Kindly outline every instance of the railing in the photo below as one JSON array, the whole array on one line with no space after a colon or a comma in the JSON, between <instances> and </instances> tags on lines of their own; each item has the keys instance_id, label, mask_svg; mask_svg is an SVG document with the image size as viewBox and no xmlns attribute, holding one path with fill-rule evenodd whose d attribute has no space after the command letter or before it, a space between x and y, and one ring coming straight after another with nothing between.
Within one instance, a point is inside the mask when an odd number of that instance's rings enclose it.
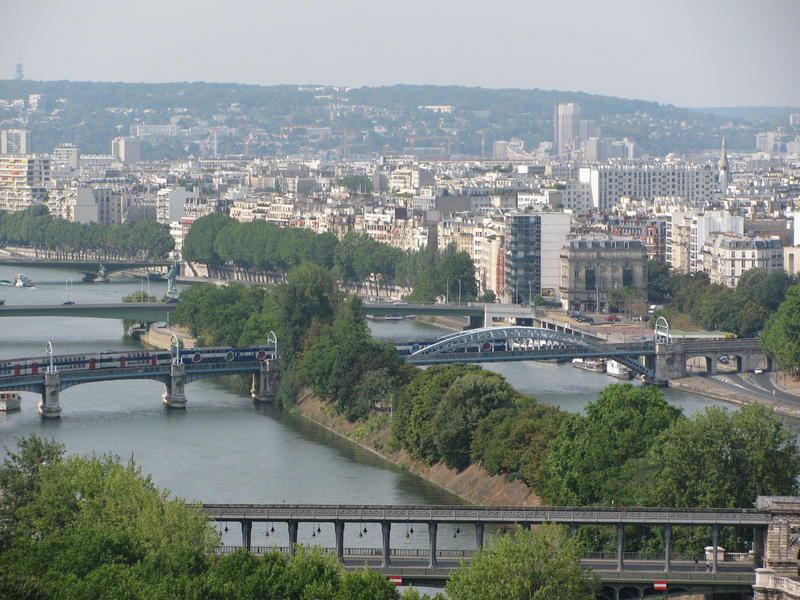
<instances>
[{"instance_id":1,"label":"railing","mask_svg":"<svg viewBox=\"0 0 800 600\"><path fill-rule=\"evenodd\" d=\"M764 588L775 591L780 591L793 597L800 598L800 581L797 580L756 571L754 588Z\"/></svg>"}]
</instances>

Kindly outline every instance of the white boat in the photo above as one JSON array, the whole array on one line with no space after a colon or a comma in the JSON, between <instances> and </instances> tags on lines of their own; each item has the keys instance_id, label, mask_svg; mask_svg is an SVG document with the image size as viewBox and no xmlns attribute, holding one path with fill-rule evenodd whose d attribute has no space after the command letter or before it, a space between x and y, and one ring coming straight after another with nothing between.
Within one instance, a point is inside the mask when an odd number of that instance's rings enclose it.
<instances>
[{"instance_id":1,"label":"white boat","mask_svg":"<svg viewBox=\"0 0 800 600\"><path fill-rule=\"evenodd\" d=\"M632 370L628 367L614 360L609 359L606 365L606 371L608 375L622 379L629 379L632 374Z\"/></svg>"},{"instance_id":2,"label":"white boat","mask_svg":"<svg viewBox=\"0 0 800 600\"><path fill-rule=\"evenodd\" d=\"M8 412L20 409L21 396L18 391L0 391L0 411L4 412Z\"/></svg>"},{"instance_id":3,"label":"white boat","mask_svg":"<svg viewBox=\"0 0 800 600\"><path fill-rule=\"evenodd\" d=\"M572 361L572 366L592 372L597 372L601 373L605 371L605 365L603 359L590 359L574 358Z\"/></svg>"},{"instance_id":4,"label":"white boat","mask_svg":"<svg viewBox=\"0 0 800 600\"><path fill-rule=\"evenodd\" d=\"M32 280L27 276L19 272L16 277L15 284L16 287L34 287Z\"/></svg>"}]
</instances>

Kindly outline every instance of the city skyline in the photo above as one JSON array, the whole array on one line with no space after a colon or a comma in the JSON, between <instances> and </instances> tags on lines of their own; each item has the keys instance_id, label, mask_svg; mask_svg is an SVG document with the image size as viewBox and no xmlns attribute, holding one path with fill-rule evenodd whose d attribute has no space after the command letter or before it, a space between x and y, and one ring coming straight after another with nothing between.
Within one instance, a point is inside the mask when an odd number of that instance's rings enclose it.
<instances>
[{"instance_id":1,"label":"city skyline","mask_svg":"<svg viewBox=\"0 0 800 600\"><path fill-rule=\"evenodd\" d=\"M349 1L332 5L312 0L301 11L283 1L258 6L235 1L220 7L180 1L163 4L145 0L132 9L90 1L77 6L45 1L30 5L19 3L6 8L0 36L0 78L12 79L19 52L27 79L39 80L144 81L204 81L261 84L325 84L347 86L378 86L402 83L575 91L686 106L800 106L800 80L786 76L793 57L800 55L800 40L791 32L800 8L793 0L775 0L760 3L714 0L698 3L681 0L668 4L619 0L599 4L574 0L554 6L542 2L493 4L409 1L400 9L386 3L365 5Z\"/></svg>"}]
</instances>

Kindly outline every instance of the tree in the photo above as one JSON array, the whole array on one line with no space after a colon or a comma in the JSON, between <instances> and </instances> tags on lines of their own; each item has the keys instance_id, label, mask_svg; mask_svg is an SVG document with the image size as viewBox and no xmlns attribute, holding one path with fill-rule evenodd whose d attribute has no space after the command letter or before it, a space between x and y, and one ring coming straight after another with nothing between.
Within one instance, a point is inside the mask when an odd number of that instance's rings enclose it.
<instances>
[{"instance_id":1,"label":"tree","mask_svg":"<svg viewBox=\"0 0 800 600\"><path fill-rule=\"evenodd\" d=\"M451 576L445 587L446 595L453 600L590 600L594 598L597 587L596 581L584 572L581 566L582 549L563 527L555 524L545 524L532 531L519 530L515 533L492 538L485 549L479 549L471 558L468 564L463 559L460 567Z\"/></svg>"},{"instance_id":2,"label":"tree","mask_svg":"<svg viewBox=\"0 0 800 600\"><path fill-rule=\"evenodd\" d=\"M549 502L559 505L587 505L636 504L641 488L639 466L656 437L678 419L681 411L667 404L659 390L653 386L635 387L630 384L612 384L601 391L596 401L587 405L586 416L571 413L562 423L558 436L551 446L543 470L541 495Z\"/></svg>"},{"instance_id":3,"label":"tree","mask_svg":"<svg viewBox=\"0 0 800 600\"><path fill-rule=\"evenodd\" d=\"M183 244L182 253L185 260L200 262L212 266L220 266L225 262L214 249L217 236L228 224L233 223L232 219L219 213L211 213L195 221L187 234Z\"/></svg>"},{"instance_id":4,"label":"tree","mask_svg":"<svg viewBox=\"0 0 800 600\"><path fill-rule=\"evenodd\" d=\"M787 289L785 300L781 303L777 310L766 322L760 338L761 347L770 358L774 359L780 368L797 371L800 366L800 283L793 285Z\"/></svg>"}]
</instances>

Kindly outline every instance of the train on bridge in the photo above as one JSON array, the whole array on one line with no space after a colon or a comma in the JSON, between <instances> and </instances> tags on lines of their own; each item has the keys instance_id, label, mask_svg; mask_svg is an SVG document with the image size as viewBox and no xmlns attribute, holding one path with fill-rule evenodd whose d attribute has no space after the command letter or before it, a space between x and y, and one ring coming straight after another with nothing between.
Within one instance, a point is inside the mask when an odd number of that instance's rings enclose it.
<instances>
[{"instance_id":1,"label":"train on bridge","mask_svg":"<svg viewBox=\"0 0 800 600\"><path fill-rule=\"evenodd\" d=\"M133 352L109 352L61 355L52 357L52 366L58 371L97 370L101 369L171 365L176 357L170 351L135 351ZM227 363L241 361L262 361L273 358L274 346L258 346L246 348L203 348L182 350L178 354L180 363L184 364ZM0 377L7 377L39 374L45 372L51 363L50 357L33 357L29 358L0 361Z\"/></svg>"}]
</instances>

